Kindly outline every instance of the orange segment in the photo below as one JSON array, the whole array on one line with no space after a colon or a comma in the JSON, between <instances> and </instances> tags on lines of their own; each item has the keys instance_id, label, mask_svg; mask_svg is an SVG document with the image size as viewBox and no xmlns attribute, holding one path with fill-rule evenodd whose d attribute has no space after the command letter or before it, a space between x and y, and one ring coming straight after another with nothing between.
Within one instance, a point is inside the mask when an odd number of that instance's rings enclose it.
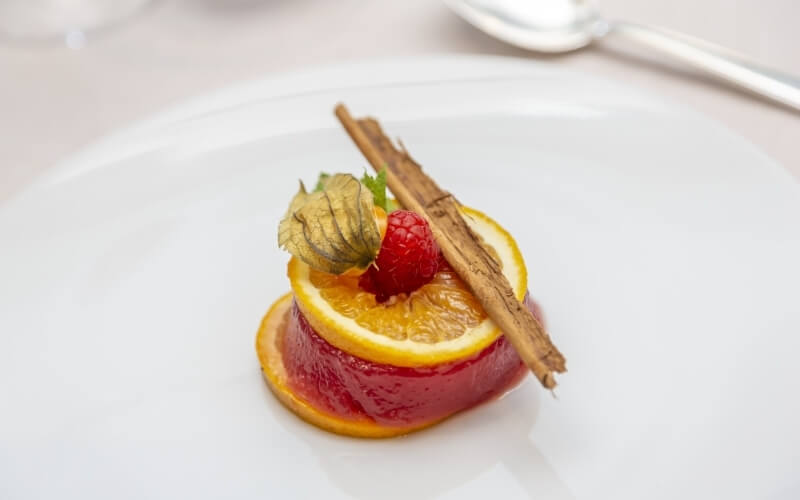
<instances>
[{"instance_id":1,"label":"orange segment","mask_svg":"<svg viewBox=\"0 0 800 500\"><path fill-rule=\"evenodd\" d=\"M374 295L358 288L357 280L350 277L332 275L311 269L308 277L312 284L320 290L321 297L338 313L355 320L357 324L374 332L398 340L410 339L414 341L432 344L445 340L454 339L480 324L487 317L482 307L453 270L446 269L439 272L432 281L405 297L398 297L384 304L378 304Z\"/></svg>"},{"instance_id":2,"label":"orange segment","mask_svg":"<svg viewBox=\"0 0 800 500\"><path fill-rule=\"evenodd\" d=\"M264 318L259 329L256 340L256 349L264 377L270 389L285 406L305 421L328 431L344 435L369 438L377 438L397 436L421 429L437 423L437 421L429 422L422 425L403 427L393 427L381 426L370 420L347 420L317 409L294 393L289 389L287 374L282 357L281 343L292 301L292 294L287 294L274 303Z\"/></svg>"},{"instance_id":3,"label":"orange segment","mask_svg":"<svg viewBox=\"0 0 800 500\"><path fill-rule=\"evenodd\" d=\"M456 360L475 354L496 340L501 332L487 316L476 299L453 271L439 272L433 281L408 295L399 295L382 304L377 303L373 295L358 288L356 276L335 276L313 270L294 257L289 264L288 273L298 306L314 329L330 344L359 357L375 362L410 367L433 365ZM463 208L465 219L476 234L481 237L498 260L518 299L522 301L527 287L527 272L517 245L506 231L486 215L473 209Z\"/></svg>"}]
</instances>

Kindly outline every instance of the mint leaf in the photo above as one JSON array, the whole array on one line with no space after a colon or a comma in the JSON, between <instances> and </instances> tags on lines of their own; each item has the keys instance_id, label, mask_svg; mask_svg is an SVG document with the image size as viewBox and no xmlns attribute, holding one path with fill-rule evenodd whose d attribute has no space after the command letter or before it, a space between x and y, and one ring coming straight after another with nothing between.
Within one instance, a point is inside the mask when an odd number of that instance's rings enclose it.
<instances>
[{"instance_id":1,"label":"mint leaf","mask_svg":"<svg viewBox=\"0 0 800 500\"><path fill-rule=\"evenodd\" d=\"M386 169L384 168L378 172L376 176L372 177L365 171L364 176L360 179L361 183L371 191L373 195L374 204L388 213L386 190Z\"/></svg>"},{"instance_id":2,"label":"mint leaf","mask_svg":"<svg viewBox=\"0 0 800 500\"><path fill-rule=\"evenodd\" d=\"M325 181L330 177L330 174L324 173L326 172L321 172L319 175L318 180L315 187L313 192L319 192L324 190Z\"/></svg>"}]
</instances>

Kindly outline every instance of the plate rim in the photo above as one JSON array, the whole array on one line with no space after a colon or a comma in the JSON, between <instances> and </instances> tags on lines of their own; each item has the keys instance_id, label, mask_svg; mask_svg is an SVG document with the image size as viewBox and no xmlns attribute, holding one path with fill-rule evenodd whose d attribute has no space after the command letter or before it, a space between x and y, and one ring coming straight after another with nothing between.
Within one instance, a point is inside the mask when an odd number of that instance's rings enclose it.
<instances>
[{"instance_id":1,"label":"plate rim","mask_svg":"<svg viewBox=\"0 0 800 500\"><path fill-rule=\"evenodd\" d=\"M132 156L111 156L109 152L142 141L144 137L156 137L163 128L224 112L245 104L263 101L278 101L336 89L349 90L368 89L406 84L415 85L486 80L495 81L542 76L555 77L605 85L630 99L636 97L722 134L757 157L766 166L783 172L787 179L795 180L786 168L745 137L725 124L674 98L622 81L536 60L510 56L463 54L432 54L419 56L377 57L310 65L243 80L192 96L179 99L155 112L150 113L97 137L37 173L29 183L12 192L0 206L0 210L26 195L69 175L71 171L85 169L85 164L94 164L98 167ZM441 76L413 76L423 69L437 71ZM328 83L333 76L342 83L333 87Z\"/></svg>"}]
</instances>

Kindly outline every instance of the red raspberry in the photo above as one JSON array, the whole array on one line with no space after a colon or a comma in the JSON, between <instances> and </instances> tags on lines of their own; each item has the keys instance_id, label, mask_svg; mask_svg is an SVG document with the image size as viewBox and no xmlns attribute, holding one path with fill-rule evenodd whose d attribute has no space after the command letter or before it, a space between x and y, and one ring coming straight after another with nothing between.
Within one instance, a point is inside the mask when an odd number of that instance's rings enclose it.
<instances>
[{"instance_id":1,"label":"red raspberry","mask_svg":"<svg viewBox=\"0 0 800 500\"><path fill-rule=\"evenodd\" d=\"M402 293L410 293L430 281L438 270L439 258L439 250L428 224L422 217L414 212L403 210L397 210L388 215L387 230L375 262L359 279L359 285L362 289L375 294L378 302L385 302L390 296Z\"/></svg>"}]
</instances>

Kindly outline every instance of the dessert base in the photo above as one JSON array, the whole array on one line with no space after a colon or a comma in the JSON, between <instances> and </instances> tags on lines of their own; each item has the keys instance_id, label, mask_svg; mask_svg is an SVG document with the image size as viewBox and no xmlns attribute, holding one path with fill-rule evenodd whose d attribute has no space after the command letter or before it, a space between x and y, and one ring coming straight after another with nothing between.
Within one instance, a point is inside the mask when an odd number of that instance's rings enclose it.
<instances>
[{"instance_id":1,"label":"dessert base","mask_svg":"<svg viewBox=\"0 0 800 500\"><path fill-rule=\"evenodd\" d=\"M265 316L257 337L256 347L263 372L269 386L283 404L303 419L321 428L341 434L363 437L386 437L404 434L430 426L456 413L501 395L517 385L528 371L503 335L479 353L462 360L430 366L400 367L372 362L352 355L329 344L314 331L288 294L277 301ZM538 310L530 299L526 297L526 305L538 314Z\"/></svg>"}]
</instances>

